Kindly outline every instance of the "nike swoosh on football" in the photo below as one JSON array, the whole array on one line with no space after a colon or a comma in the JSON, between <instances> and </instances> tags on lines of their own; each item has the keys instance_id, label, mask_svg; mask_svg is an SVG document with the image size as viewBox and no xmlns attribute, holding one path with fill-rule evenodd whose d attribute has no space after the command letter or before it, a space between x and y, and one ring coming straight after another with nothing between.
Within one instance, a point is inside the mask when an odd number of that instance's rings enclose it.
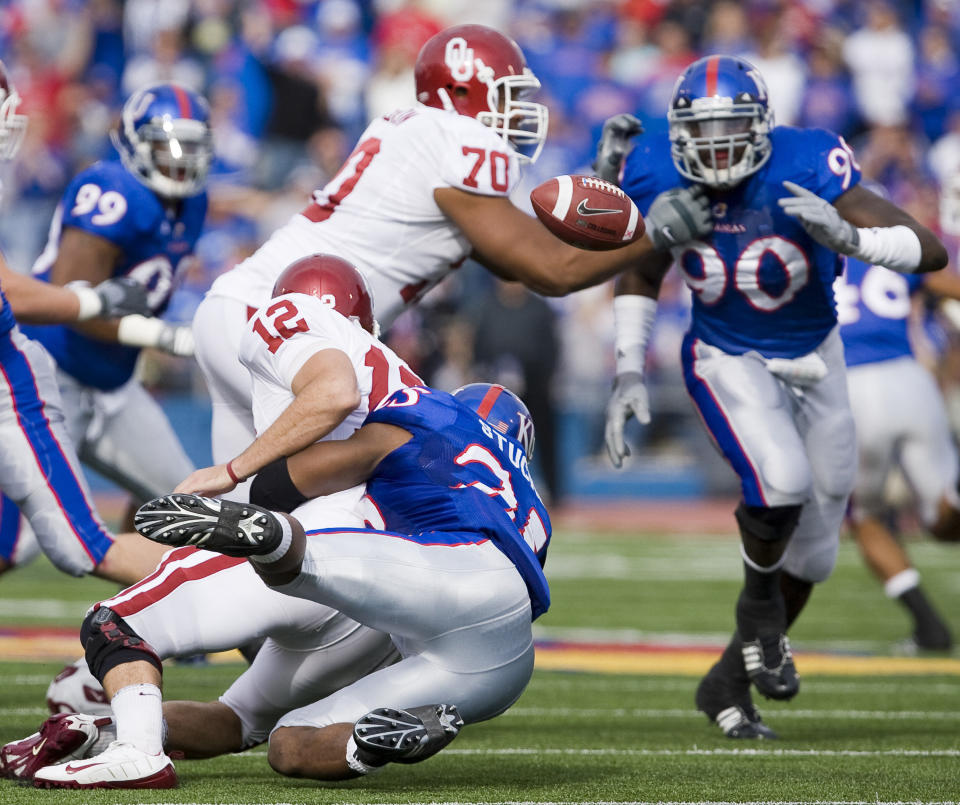
<instances>
[{"instance_id":1,"label":"nike swoosh on football","mask_svg":"<svg viewBox=\"0 0 960 805\"><path fill-rule=\"evenodd\" d=\"M85 769L93 767L99 765L103 765L103 762L97 762L78 766L73 766L70 764L65 765L65 771L68 773L75 773Z\"/></svg>"},{"instance_id":2,"label":"nike swoosh on football","mask_svg":"<svg viewBox=\"0 0 960 805\"><path fill-rule=\"evenodd\" d=\"M42 748L46 742L46 737L40 743L33 747L31 751L34 756L38 755Z\"/></svg>"},{"instance_id":3,"label":"nike swoosh on football","mask_svg":"<svg viewBox=\"0 0 960 805\"><path fill-rule=\"evenodd\" d=\"M619 209L614 209L592 208L588 207L585 199L580 201L577 207L577 214L584 216L588 216L601 214L622 213L623 211Z\"/></svg>"}]
</instances>

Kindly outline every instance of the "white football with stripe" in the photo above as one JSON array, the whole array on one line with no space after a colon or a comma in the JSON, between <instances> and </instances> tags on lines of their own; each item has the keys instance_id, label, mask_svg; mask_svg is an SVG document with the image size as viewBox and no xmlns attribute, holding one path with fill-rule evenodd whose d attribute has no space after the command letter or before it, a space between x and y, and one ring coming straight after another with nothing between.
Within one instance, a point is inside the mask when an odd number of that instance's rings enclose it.
<instances>
[{"instance_id":1,"label":"white football with stripe","mask_svg":"<svg viewBox=\"0 0 960 805\"><path fill-rule=\"evenodd\" d=\"M530 192L530 199L536 215L551 232L563 241L580 248L594 251L616 249L636 240L645 233L644 221L633 201L617 186L598 178L584 175L564 175L547 180Z\"/></svg>"}]
</instances>

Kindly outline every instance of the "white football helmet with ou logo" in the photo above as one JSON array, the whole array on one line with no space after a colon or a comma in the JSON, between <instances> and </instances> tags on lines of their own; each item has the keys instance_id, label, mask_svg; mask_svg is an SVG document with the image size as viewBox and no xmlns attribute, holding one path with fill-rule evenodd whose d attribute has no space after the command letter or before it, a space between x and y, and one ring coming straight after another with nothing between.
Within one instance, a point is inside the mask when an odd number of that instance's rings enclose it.
<instances>
[{"instance_id":1,"label":"white football helmet with ou logo","mask_svg":"<svg viewBox=\"0 0 960 805\"><path fill-rule=\"evenodd\" d=\"M540 89L540 82L528 68L523 53L513 40L487 26L470 24L450 27L435 35L424 44L417 58L415 73L417 100L424 105L444 109L475 118L495 131L522 160L533 162L540 155L548 129L548 112L543 104L524 100Z\"/></svg>"},{"instance_id":2,"label":"white football helmet with ou logo","mask_svg":"<svg viewBox=\"0 0 960 805\"><path fill-rule=\"evenodd\" d=\"M15 112L21 102L21 98L16 91L9 76L6 66L0 60L0 160L5 161L13 158L21 146L26 130L27 116Z\"/></svg>"},{"instance_id":3,"label":"white football helmet with ou logo","mask_svg":"<svg viewBox=\"0 0 960 805\"><path fill-rule=\"evenodd\" d=\"M273 297L291 293L300 293L314 296L327 306L332 308L345 317L354 320L375 337L379 336L379 328L374 318L372 297L364 277L350 262L329 254L314 254L296 261L286 268L277 279L272 292Z\"/></svg>"}]
</instances>

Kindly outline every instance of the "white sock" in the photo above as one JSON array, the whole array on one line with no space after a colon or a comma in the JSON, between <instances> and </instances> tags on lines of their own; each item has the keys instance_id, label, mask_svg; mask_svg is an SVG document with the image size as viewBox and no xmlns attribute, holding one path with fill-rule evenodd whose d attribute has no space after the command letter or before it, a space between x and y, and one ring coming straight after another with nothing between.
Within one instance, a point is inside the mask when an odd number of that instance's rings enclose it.
<instances>
[{"instance_id":1,"label":"white sock","mask_svg":"<svg viewBox=\"0 0 960 805\"><path fill-rule=\"evenodd\" d=\"M111 704L117 729L117 741L129 744L148 754L155 755L162 752L163 715L162 710L162 695L159 687L152 684L133 684L120 689L111 700Z\"/></svg>"},{"instance_id":2,"label":"white sock","mask_svg":"<svg viewBox=\"0 0 960 805\"><path fill-rule=\"evenodd\" d=\"M379 770L382 766L372 766L360 760L357 756L357 746L352 733L348 739L346 750L346 761L349 767L354 771L362 775L366 775Z\"/></svg>"},{"instance_id":3,"label":"white sock","mask_svg":"<svg viewBox=\"0 0 960 805\"><path fill-rule=\"evenodd\" d=\"M271 564L278 561L286 554L290 547L292 542L292 527L286 517L278 515L273 515L280 524L282 533L281 541L279 546L268 554L249 556L250 560L257 564Z\"/></svg>"},{"instance_id":4,"label":"white sock","mask_svg":"<svg viewBox=\"0 0 960 805\"><path fill-rule=\"evenodd\" d=\"M885 582L884 589L887 596L892 599L897 598L905 592L919 585L920 577L918 571L914 568L907 568L893 576Z\"/></svg>"}]
</instances>

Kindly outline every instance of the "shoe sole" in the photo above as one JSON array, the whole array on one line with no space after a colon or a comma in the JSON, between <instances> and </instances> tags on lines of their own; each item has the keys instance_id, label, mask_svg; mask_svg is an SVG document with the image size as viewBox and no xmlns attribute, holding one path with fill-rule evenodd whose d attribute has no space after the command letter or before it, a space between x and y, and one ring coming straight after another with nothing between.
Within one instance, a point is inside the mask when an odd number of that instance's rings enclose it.
<instances>
[{"instance_id":1,"label":"shoe sole","mask_svg":"<svg viewBox=\"0 0 960 805\"><path fill-rule=\"evenodd\" d=\"M404 710L389 708L379 708L368 713L356 722L354 729L354 739L359 748L384 762L414 763L424 760L440 751L454 739L463 725L463 721L454 705L432 705Z\"/></svg>"},{"instance_id":2,"label":"shoe sole","mask_svg":"<svg viewBox=\"0 0 960 805\"><path fill-rule=\"evenodd\" d=\"M170 789L178 787L179 781L174 767L170 764L150 776L134 780L101 781L87 784L69 780L65 781L51 781L34 779L34 787L48 789L60 788L65 789Z\"/></svg>"},{"instance_id":3,"label":"shoe sole","mask_svg":"<svg viewBox=\"0 0 960 805\"><path fill-rule=\"evenodd\" d=\"M268 553L278 546L282 537L281 527L272 513L257 506L187 494L178 493L155 498L140 507L134 517L134 527L144 537L158 543L173 546L193 546L215 551L232 557L242 557Z\"/></svg>"}]
</instances>

